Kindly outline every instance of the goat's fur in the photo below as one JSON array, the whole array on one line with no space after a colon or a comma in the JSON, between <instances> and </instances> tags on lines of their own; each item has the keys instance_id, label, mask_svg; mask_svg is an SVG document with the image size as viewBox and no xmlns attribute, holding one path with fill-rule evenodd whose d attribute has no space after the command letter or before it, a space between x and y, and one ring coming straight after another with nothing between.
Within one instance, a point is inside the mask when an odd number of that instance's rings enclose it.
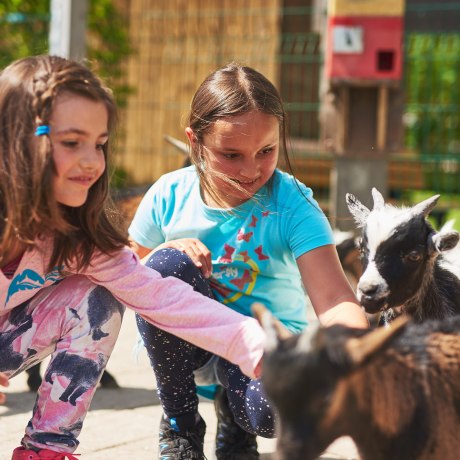
<instances>
[{"instance_id":1,"label":"goat's fur","mask_svg":"<svg viewBox=\"0 0 460 460\"><path fill-rule=\"evenodd\" d=\"M354 232L345 232L334 229L333 231L337 252L344 272L351 286L355 289L362 272L362 267L359 252L356 244L356 240Z\"/></svg>"},{"instance_id":2,"label":"goat's fur","mask_svg":"<svg viewBox=\"0 0 460 460\"><path fill-rule=\"evenodd\" d=\"M369 314L383 312L390 320L395 314L406 313L419 322L429 319L442 318L460 313L460 253L457 246L459 234L447 226L437 232L426 218L439 200L438 194L411 207L395 207L385 203L382 195L374 188L372 194L374 201L373 209L369 210L353 195L347 194L346 199L348 207L362 231L360 246L363 269L357 288L357 296L361 304Z\"/></svg>"},{"instance_id":3,"label":"goat's fur","mask_svg":"<svg viewBox=\"0 0 460 460\"><path fill-rule=\"evenodd\" d=\"M457 460L460 450L460 317L450 317L442 321L427 321L422 324L414 324L405 317L395 320L391 327L372 330L360 330L337 325L281 339L274 327L271 314L258 305L254 311L267 333L266 349L263 362L263 381L268 396L277 410L279 428L276 460L314 460L336 439L342 436L350 436L354 441L363 460Z\"/></svg>"}]
</instances>

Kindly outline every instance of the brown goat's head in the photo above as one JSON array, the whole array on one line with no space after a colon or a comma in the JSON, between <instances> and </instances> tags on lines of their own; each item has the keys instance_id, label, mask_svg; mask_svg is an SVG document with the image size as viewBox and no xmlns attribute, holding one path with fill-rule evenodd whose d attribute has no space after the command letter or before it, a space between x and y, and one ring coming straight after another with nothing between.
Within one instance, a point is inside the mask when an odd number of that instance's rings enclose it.
<instances>
[{"instance_id":1,"label":"brown goat's head","mask_svg":"<svg viewBox=\"0 0 460 460\"><path fill-rule=\"evenodd\" d=\"M341 382L348 377L386 347L405 327L407 319L397 320L392 328L380 328L373 331L356 329L338 325L325 328L307 329L304 333L287 337L280 337L279 328L272 316L262 305L253 306L254 314L259 320L267 334L266 350L264 355L262 379L268 396L276 408L279 418L279 433L277 455L278 460L314 460L336 439L344 434L336 420L337 414L342 409L337 401L345 395L336 396L341 392Z\"/></svg>"}]
</instances>

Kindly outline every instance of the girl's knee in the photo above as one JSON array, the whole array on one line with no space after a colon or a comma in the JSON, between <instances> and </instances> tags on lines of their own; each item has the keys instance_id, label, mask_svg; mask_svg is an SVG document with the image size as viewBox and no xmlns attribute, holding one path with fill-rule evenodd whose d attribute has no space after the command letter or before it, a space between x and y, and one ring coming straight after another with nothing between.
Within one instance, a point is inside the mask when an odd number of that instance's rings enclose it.
<instances>
[{"instance_id":1,"label":"girl's knee","mask_svg":"<svg viewBox=\"0 0 460 460\"><path fill-rule=\"evenodd\" d=\"M271 438L275 437L275 415L271 407L267 404L265 399L265 403L261 401L257 406L253 407L247 407L247 414L250 424L252 433L265 438Z\"/></svg>"},{"instance_id":2,"label":"girl's knee","mask_svg":"<svg viewBox=\"0 0 460 460\"><path fill-rule=\"evenodd\" d=\"M195 264L189 256L179 250L171 248L164 248L152 254L148 260L146 265L160 273L162 277L175 277L180 279L193 287L194 290L208 297L213 298L212 291L209 282L204 276L199 268Z\"/></svg>"},{"instance_id":3,"label":"girl's knee","mask_svg":"<svg viewBox=\"0 0 460 460\"><path fill-rule=\"evenodd\" d=\"M65 328L86 327L94 340L99 340L109 334L118 334L125 308L106 288L99 286L82 276L72 276L55 285L41 291L30 303L30 310L34 317L34 322L41 322L41 319L53 320L55 324L67 325Z\"/></svg>"},{"instance_id":4,"label":"girl's knee","mask_svg":"<svg viewBox=\"0 0 460 460\"><path fill-rule=\"evenodd\" d=\"M230 407L238 423L249 432L263 437L270 438L275 437L275 415L272 404L269 401L265 393L261 380L251 380L242 374L238 366L232 364L220 358L217 368L217 376L227 390Z\"/></svg>"},{"instance_id":5,"label":"girl's knee","mask_svg":"<svg viewBox=\"0 0 460 460\"><path fill-rule=\"evenodd\" d=\"M117 335L121 327L125 307L105 288L101 286L97 286L89 292L87 303L88 303L87 310L88 318L91 328L91 332L93 340L98 340L110 333L112 334L116 333Z\"/></svg>"},{"instance_id":6,"label":"girl's knee","mask_svg":"<svg viewBox=\"0 0 460 460\"><path fill-rule=\"evenodd\" d=\"M146 263L146 265L160 272L160 274L163 270L167 270L177 266L185 264L186 266L191 265L195 266L192 261L186 254L181 251L174 248L164 248L154 252L149 258Z\"/></svg>"},{"instance_id":7,"label":"girl's knee","mask_svg":"<svg viewBox=\"0 0 460 460\"><path fill-rule=\"evenodd\" d=\"M187 282L197 276L201 276L201 272L196 266L190 257L181 251L173 248L164 248L153 253L147 261L146 265L160 273L164 277L172 276L178 278L180 278Z\"/></svg>"}]
</instances>

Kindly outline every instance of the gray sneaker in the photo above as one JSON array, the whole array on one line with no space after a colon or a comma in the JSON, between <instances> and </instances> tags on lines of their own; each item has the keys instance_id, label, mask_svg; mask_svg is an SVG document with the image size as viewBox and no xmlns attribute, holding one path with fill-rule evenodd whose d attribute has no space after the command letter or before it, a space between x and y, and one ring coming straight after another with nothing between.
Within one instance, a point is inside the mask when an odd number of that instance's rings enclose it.
<instances>
[{"instance_id":1,"label":"gray sneaker","mask_svg":"<svg viewBox=\"0 0 460 460\"><path fill-rule=\"evenodd\" d=\"M179 427L177 423L177 419L172 418L171 421L166 420L163 415L160 423L159 434L159 460L166 460L198 459L202 460L206 458L203 451L204 439L206 428L206 424L202 418L193 426L187 428Z\"/></svg>"}]
</instances>

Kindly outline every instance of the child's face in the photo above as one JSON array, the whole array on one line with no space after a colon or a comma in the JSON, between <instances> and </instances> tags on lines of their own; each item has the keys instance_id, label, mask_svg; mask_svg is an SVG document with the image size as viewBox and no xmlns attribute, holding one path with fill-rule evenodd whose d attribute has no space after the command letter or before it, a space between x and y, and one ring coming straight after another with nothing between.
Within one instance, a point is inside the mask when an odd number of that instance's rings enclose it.
<instances>
[{"instance_id":1,"label":"child's face","mask_svg":"<svg viewBox=\"0 0 460 460\"><path fill-rule=\"evenodd\" d=\"M267 183L273 174L278 162L280 137L279 130L279 122L276 117L257 111L253 111L246 114L221 119L215 122L213 130L204 136L203 142L206 165L210 170L224 174L242 188L244 192L225 181L213 175L211 180L215 189L227 206L232 207L240 205Z\"/></svg>"},{"instance_id":2,"label":"child's face","mask_svg":"<svg viewBox=\"0 0 460 460\"><path fill-rule=\"evenodd\" d=\"M86 201L90 187L98 180L105 170L105 159L102 147L108 140L108 113L104 103L94 101L81 96L67 93L59 96L56 101L50 120L50 136L53 147L53 157L56 168L56 174L53 179L53 187L55 198L61 204L72 207L82 206Z\"/></svg>"}]
</instances>

